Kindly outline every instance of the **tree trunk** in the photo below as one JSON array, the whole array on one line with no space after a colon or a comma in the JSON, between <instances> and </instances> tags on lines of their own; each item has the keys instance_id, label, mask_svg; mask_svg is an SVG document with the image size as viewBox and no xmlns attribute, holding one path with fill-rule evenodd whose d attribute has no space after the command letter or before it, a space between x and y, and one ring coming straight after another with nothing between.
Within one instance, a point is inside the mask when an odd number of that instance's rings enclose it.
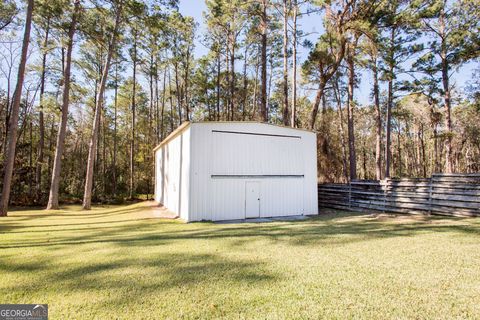
<instances>
[{"instance_id":1,"label":"tree trunk","mask_svg":"<svg viewBox=\"0 0 480 320\"><path fill-rule=\"evenodd\" d=\"M366 147L364 143L362 146L362 156L363 162L362 160L363 166L363 179L368 179L367 170L367 164Z\"/></svg>"},{"instance_id":2,"label":"tree trunk","mask_svg":"<svg viewBox=\"0 0 480 320\"><path fill-rule=\"evenodd\" d=\"M400 123L398 128L397 135L397 147L398 157L397 161L398 171L398 176L401 178L403 174L402 167L402 157L401 138L401 134Z\"/></svg>"},{"instance_id":3,"label":"tree trunk","mask_svg":"<svg viewBox=\"0 0 480 320\"><path fill-rule=\"evenodd\" d=\"M391 162L391 121L392 117L391 112L392 114L393 86L393 80L389 80L388 87L387 107L386 124L386 134L385 157L385 178L390 178Z\"/></svg>"},{"instance_id":4,"label":"tree trunk","mask_svg":"<svg viewBox=\"0 0 480 320\"><path fill-rule=\"evenodd\" d=\"M160 101L159 80L159 73L158 58L156 55L155 62L155 81L154 79L155 85L155 91L154 95L155 103L155 143L159 145L160 139Z\"/></svg>"},{"instance_id":5,"label":"tree trunk","mask_svg":"<svg viewBox=\"0 0 480 320\"><path fill-rule=\"evenodd\" d=\"M292 108L291 115L291 124L292 128L296 128L296 113L297 109L296 104L297 88L296 84L297 70L296 62L297 64L297 25L298 7L297 0L293 0L293 23L292 46L292 60L293 58L292 65L292 103L291 110Z\"/></svg>"},{"instance_id":6,"label":"tree trunk","mask_svg":"<svg viewBox=\"0 0 480 320\"><path fill-rule=\"evenodd\" d=\"M422 174L425 179L427 177L426 158L425 151L424 132L424 128L423 124L422 124L418 133L418 135L420 146L420 165L422 170Z\"/></svg>"},{"instance_id":7,"label":"tree trunk","mask_svg":"<svg viewBox=\"0 0 480 320\"><path fill-rule=\"evenodd\" d=\"M440 172L439 156L438 137L438 131L437 126L438 125L434 124L433 129L434 148L434 173L436 173Z\"/></svg>"},{"instance_id":8,"label":"tree trunk","mask_svg":"<svg viewBox=\"0 0 480 320\"><path fill-rule=\"evenodd\" d=\"M118 105L118 66L119 62L117 57L117 60L115 66L115 76L114 99L114 121L113 144L113 161L112 168L113 182L112 180L113 186L113 194L116 198L117 190L117 135L117 127Z\"/></svg>"},{"instance_id":9,"label":"tree trunk","mask_svg":"<svg viewBox=\"0 0 480 320\"><path fill-rule=\"evenodd\" d=\"M351 44L349 47L347 56L348 74L347 114L348 143L349 149L349 159L350 179L352 180L357 178L356 165L355 132L354 134L354 103L353 99L354 95L355 78L354 59L355 49L355 44Z\"/></svg>"},{"instance_id":10,"label":"tree trunk","mask_svg":"<svg viewBox=\"0 0 480 320\"><path fill-rule=\"evenodd\" d=\"M172 93L172 85L171 78L170 69L168 69L168 73L169 89L169 94L170 112L170 119L171 117L170 126L170 132L173 132L174 128L174 122L173 124L174 114L173 100Z\"/></svg>"},{"instance_id":11,"label":"tree trunk","mask_svg":"<svg viewBox=\"0 0 480 320\"><path fill-rule=\"evenodd\" d=\"M161 120L160 137L160 141L163 141L164 137L164 118L166 95L166 83L167 67L165 67L163 79L163 88L162 97L161 116Z\"/></svg>"},{"instance_id":12,"label":"tree trunk","mask_svg":"<svg viewBox=\"0 0 480 320\"><path fill-rule=\"evenodd\" d=\"M148 125L148 134L147 145L150 145L150 140L151 142L152 138L154 132L153 123L155 111L155 94L154 81L155 75L153 74L158 72L156 68L155 67L154 62L153 51L150 55L150 61L149 84L149 91L150 97L149 102ZM158 73L157 76L158 78Z\"/></svg>"},{"instance_id":13,"label":"tree trunk","mask_svg":"<svg viewBox=\"0 0 480 320\"><path fill-rule=\"evenodd\" d=\"M236 47L234 32L232 32L231 35L231 55L230 60L231 68L230 66L232 77L231 75L230 90L230 119L227 120L234 120L235 100L236 77L235 70L235 45Z\"/></svg>"},{"instance_id":14,"label":"tree trunk","mask_svg":"<svg viewBox=\"0 0 480 320\"><path fill-rule=\"evenodd\" d=\"M382 139L382 115L381 111L379 95L378 73L377 62L376 58L372 61L373 65L373 76L374 84L373 86L374 102L376 114L376 138L375 165L376 179L381 181L382 177L381 145Z\"/></svg>"},{"instance_id":15,"label":"tree trunk","mask_svg":"<svg viewBox=\"0 0 480 320\"><path fill-rule=\"evenodd\" d=\"M288 126L290 121L289 117L290 111L289 113L288 81L288 14L289 14L287 6L287 0L283 0L283 13L284 17L283 34L283 93L284 97L283 116L283 121L285 126Z\"/></svg>"},{"instance_id":16,"label":"tree trunk","mask_svg":"<svg viewBox=\"0 0 480 320\"><path fill-rule=\"evenodd\" d=\"M318 112L318 109L323 96L326 84L326 81L322 78L324 77L320 77L319 86L316 95L312 110L309 121L309 129L312 130L315 128L315 124Z\"/></svg>"},{"instance_id":17,"label":"tree trunk","mask_svg":"<svg viewBox=\"0 0 480 320\"><path fill-rule=\"evenodd\" d=\"M273 77L274 69L273 64L274 60L272 56L270 56L269 59L269 70L268 74L267 95L267 115L268 115L270 103L272 86Z\"/></svg>"},{"instance_id":18,"label":"tree trunk","mask_svg":"<svg viewBox=\"0 0 480 320\"><path fill-rule=\"evenodd\" d=\"M341 144L342 150L342 165L345 178L345 182L349 182L349 174L347 166L347 154L345 138L344 121L343 115L342 106L341 96L338 84L338 76L335 82L334 80L333 86L334 90L334 95L337 103L337 107L339 115L340 129Z\"/></svg>"},{"instance_id":19,"label":"tree trunk","mask_svg":"<svg viewBox=\"0 0 480 320\"><path fill-rule=\"evenodd\" d=\"M29 179L29 197L32 198L33 194L33 173L35 172L32 172L33 164L33 127L31 119L29 122L29 144L30 148L29 153L29 170L31 175L31 179Z\"/></svg>"},{"instance_id":20,"label":"tree trunk","mask_svg":"<svg viewBox=\"0 0 480 320\"><path fill-rule=\"evenodd\" d=\"M243 74L243 95L242 112L242 116L241 120L245 122L246 117L247 101L248 79L247 72L248 58L247 60L248 54L249 45L247 44L245 47L244 57Z\"/></svg>"},{"instance_id":21,"label":"tree trunk","mask_svg":"<svg viewBox=\"0 0 480 320\"><path fill-rule=\"evenodd\" d=\"M266 122L268 121L267 102L267 26L267 4L268 0L262 0L262 10L260 19L261 39L261 98L260 117L261 121Z\"/></svg>"},{"instance_id":22,"label":"tree trunk","mask_svg":"<svg viewBox=\"0 0 480 320\"><path fill-rule=\"evenodd\" d=\"M0 216L7 216L13 170L15 159L19 112L27 57L29 43L33 9L34 7L34 0L28 0L24 34L22 46L21 58L18 70L16 89L15 89L12 107L11 110L11 117L9 120L9 133L7 142L3 182L2 192L0 200Z\"/></svg>"},{"instance_id":23,"label":"tree trunk","mask_svg":"<svg viewBox=\"0 0 480 320\"><path fill-rule=\"evenodd\" d=\"M391 121L392 117L393 97L393 83L394 79L393 75L394 69L394 54L395 46L394 48L395 34L395 28L392 28L391 32L390 41L390 53L389 70L388 91L387 104L386 127L386 133L385 156L385 178L390 178L391 162Z\"/></svg>"},{"instance_id":24,"label":"tree trunk","mask_svg":"<svg viewBox=\"0 0 480 320\"><path fill-rule=\"evenodd\" d=\"M189 85L189 75L190 55L190 46L188 46L186 57L185 77L184 83L185 89L185 105L186 121L190 121L190 114L189 97L188 93Z\"/></svg>"},{"instance_id":25,"label":"tree trunk","mask_svg":"<svg viewBox=\"0 0 480 320\"><path fill-rule=\"evenodd\" d=\"M447 51L446 36L443 36L441 42L441 49L440 54L441 58L442 78L443 89L444 93L445 115L445 126L446 130L445 147L445 173L453 173L452 144L452 131L451 108L451 102L449 80L449 63L447 59ZM443 8L440 15L440 31L442 35L445 35L445 14Z\"/></svg>"},{"instance_id":26,"label":"tree trunk","mask_svg":"<svg viewBox=\"0 0 480 320\"><path fill-rule=\"evenodd\" d=\"M310 130L314 130L316 121L316 118L318 114L318 110L320 103L323 98L324 93L325 89L327 83L330 79L336 72L343 58L343 53L340 54L336 59L336 61L332 68L326 73L321 72L319 81L319 85L314 103L309 117L308 124ZM341 48L344 48L344 44L343 43ZM342 52L345 50L342 49Z\"/></svg>"},{"instance_id":27,"label":"tree trunk","mask_svg":"<svg viewBox=\"0 0 480 320\"><path fill-rule=\"evenodd\" d=\"M231 97L229 93L230 81L230 65L229 60L230 62L230 56L228 53L228 41L229 37L227 35L227 46L225 56L225 69L226 67L225 75L226 83L227 87L225 91L223 109L224 107L224 115L223 119L228 121L230 109L230 101Z\"/></svg>"},{"instance_id":28,"label":"tree trunk","mask_svg":"<svg viewBox=\"0 0 480 320\"><path fill-rule=\"evenodd\" d=\"M159 74L158 57L156 57L156 61L155 86L155 134L156 132L155 138L156 144L159 144L161 140L160 141L161 133L160 111L160 101L159 80ZM165 90L163 90L162 95L162 100L165 94Z\"/></svg>"},{"instance_id":29,"label":"tree trunk","mask_svg":"<svg viewBox=\"0 0 480 320\"><path fill-rule=\"evenodd\" d=\"M148 118L148 127L147 146L151 146L152 142L153 128L154 102L154 71L158 75L158 71L155 67L154 63L153 50L150 55L150 65L149 84L150 98ZM145 150L145 158L150 166L151 170L147 177L147 201L149 198L151 182L151 178L155 173L153 163L151 160L150 153Z\"/></svg>"},{"instance_id":30,"label":"tree trunk","mask_svg":"<svg viewBox=\"0 0 480 320\"><path fill-rule=\"evenodd\" d=\"M114 29L108 47L106 63L103 70L96 101L94 121L92 131L92 136L89 145L89 151L87 165L85 187L83 203L83 209L87 210L91 210L91 200L93 181L93 168L97 146L98 134L100 123L100 116L103 103L103 98L112 56L115 49L117 36L122 10L123 3L120 1L116 14Z\"/></svg>"},{"instance_id":31,"label":"tree trunk","mask_svg":"<svg viewBox=\"0 0 480 320\"><path fill-rule=\"evenodd\" d=\"M45 129L43 107L43 100L45 88L46 72L46 65L47 53L46 49L48 45L48 41L50 26L50 18L48 18L45 33L45 37L43 45L43 49L44 50L42 57L41 82L40 89L40 94L39 101L40 99L39 114L39 139L38 143L37 150L36 179L36 200L40 201L42 189L42 170L44 158L45 134Z\"/></svg>"},{"instance_id":32,"label":"tree trunk","mask_svg":"<svg viewBox=\"0 0 480 320\"><path fill-rule=\"evenodd\" d=\"M132 114L131 125L130 155L130 169L129 192L129 198L133 200L134 194L134 190L135 180L134 176L135 172L135 167L134 163L135 157L135 126L136 118L135 120L136 114L136 79L137 57L137 32L138 31L134 30L133 57L132 55L133 65L133 76L132 93L131 110Z\"/></svg>"},{"instance_id":33,"label":"tree trunk","mask_svg":"<svg viewBox=\"0 0 480 320\"><path fill-rule=\"evenodd\" d=\"M102 116L101 120L102 132L102 181L103 197L105 197L107 193L107 182L106 172L107 160L107 152L106 154L107 146L106 148L107 140L107 135L106 114L105 112Z\"/></svg>"},{"instance_id":34,"label":"tree trunk","mask_svg":"<svg viewBox=\"0 0 480 320\"><path fill-rule=\"evenodd\" d=\"M25 131L25 130L28 126L29 122L29 111L32 106L33 106L36 94L37 89L33 95L33 98L30 103L30 92L34 90L27 89L24 101L24 103L23 107L20 112L19 117L21 121L21 124L18 130L17 139L17 141L20 140L22 135Z\"/></svg>"},{"instance_id":35,"label":"tree trunk","mask_svg":"<svg viewBox=\"0 0 480 320\"><path fill-rule=\"evenodd\" d=\"M221 63L220 54L221 53L217 52L217 68L216 87L216 120L219 121L220 119L220 85L221 67Z\"/></svg>"},{"instance_id":36,"label":"tree trunk","mask_svg":"<svg viewBox=\"0 0 480 320\"><path fill-rule=\"evenodd\" d=\"M405 137L403 145L403 149L405 150L404 155L405 163L404 167L405 167L404 175L408 176L409 175L410 175L413 170L412 169L412 165L414 161L411 159L415 157L411 155L415 153L414 152L414 148L412 140L410 138L411 136L409 122L406 118L405 123Z\"/></svg>"},{"instance_id":37,"label":"tree trunk","mask_svg":"<svg viewBox=\"0 0 480 320\"><path fill-rule=\"evenodd\" d=\"M50 130L49 137L48 150L49 150L48 154L47 167L47 176L51 177L52 165L53 146L55 131L55 120L53 116L52 117Z\"/></svg>"},{"instance_id":38,"label":"tree trunk","mask_svg":"<svg viewBox=\"0 0 480 320\"><path fill-rule=\"evenodd\" d=\"M101 79L102 70L101 61L98 65L98 69L97 70L98 74L96 78L95 79L94 100L94 105L96 105L97 101L98 87L99 79ZM94 172L93 177L92 184L94 190L95 188L95 183L97 174L98 164L98 160L99 156L98 152L98 148L97 147L96 156L94 157L93 172ZM97 57L98 60L101 60L103 55L102 53L102 49L100 49L100 53ZM100 131L98 134L97 141L100 141ZM95 109L92 109L93 113L95 113Z\"/></svg>"},{"instance_id":39,"label":"tree trunk","mask_svg":"<svg viewBox=\"0 0 480 320\"><path fill-rule=\"evenodd\" d=\"M74 6L74 11L72 17L71 23L69 27L66 60L64 75L64 85L62 101L62 113L60 127L57 138L56 148L53 167L49 198L47 206L47 210L54 209L58 209L59 205L58 201L59 197L59 188L61 169L61 163L63 154L68 116L69 101L71 64L73 47L73 40L76 29L76 25L80 7L80 0L76 0Z\"/></svg>"},{"instance_id":40,"label":"tree trunk","mask_svg":"<svg viewBox=\"0 0 480 320\"><path fill-rule=\"evenodd\" d=\"M257 119L256 114L258 107L258 93L259 73L259 68L260 66L259 61L259 56L261 55L257 55L257 57L255 65L255 74L254 85L252 103L251 114L250 119Z\"/></svg>"},{"instance_id":41,"label":"tree trunk","mask_svg":"<svg viewBox=\"0 0 480 320\"><path fill-rule=\"evenodd\" d=\"M175 87L176 85L175 91L177 100L177 104L179 121L179 125L181 125L183 121L182 118L182 104L180 94L180 89L178 77L178 62L175 61L174 63L175 79Z\"/></svg>"}]
</instances>

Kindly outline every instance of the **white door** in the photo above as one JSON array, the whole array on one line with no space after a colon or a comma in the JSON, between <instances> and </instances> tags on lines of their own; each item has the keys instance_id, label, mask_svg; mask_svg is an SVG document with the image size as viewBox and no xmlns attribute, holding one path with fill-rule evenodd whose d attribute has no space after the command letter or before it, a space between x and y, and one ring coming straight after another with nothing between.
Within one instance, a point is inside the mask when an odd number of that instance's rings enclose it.
<instances>
[{"instance_id":1,"label":"white door","mask_svg":"<svg viewBox=\"0 0 480 320\"><path fill-rule=\"evenodd\" d=\"M260 182L256 181L248 181L245 185L245 218L256 218L260 217Z\"/></svg>"}]
</instances>

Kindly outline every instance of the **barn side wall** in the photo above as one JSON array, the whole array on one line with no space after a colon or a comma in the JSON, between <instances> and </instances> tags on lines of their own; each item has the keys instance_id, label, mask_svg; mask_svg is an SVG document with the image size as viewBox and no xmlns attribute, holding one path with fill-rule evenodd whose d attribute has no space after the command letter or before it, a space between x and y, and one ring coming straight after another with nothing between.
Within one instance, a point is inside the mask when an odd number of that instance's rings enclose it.
<instances>
[{"instance_id":1,"label":"barn side wall","mask_svg":"<svg viewBox=\"0 0 480 320\"><path fill-rule=\"evenodd\" d=\"M262 124L261 123L192 123L191 128L191 148L192 155L191 170L190 221L245 219L245 190L247 181L258 181L261 195L260 216L265 217L309 214L318 214L316 166L316 135L310 132ZM265 135L241 135L228 132L246 132L259 133ZM296 136L300 139L284 137L280 136Z\"/></svg>"},{"instance_id":2,"label":"barn side wall","mask_svg":"<svg viewBox=\"0 0 480 320\"><path fill-rule=\"evenodd\" d=\"M189 221L189 199L190 177L190 145L191 139L190 128L188 128L180 134L164 145L155 152L155 201L162 204L170 210L176 213L184 220Z\"/></svg>"}]
</instances>

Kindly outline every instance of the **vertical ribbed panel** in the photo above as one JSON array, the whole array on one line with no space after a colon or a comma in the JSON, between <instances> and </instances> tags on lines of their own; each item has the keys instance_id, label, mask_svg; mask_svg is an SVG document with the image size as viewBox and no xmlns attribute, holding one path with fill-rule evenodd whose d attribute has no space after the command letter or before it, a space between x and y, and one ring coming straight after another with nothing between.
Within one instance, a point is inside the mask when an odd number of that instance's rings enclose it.
<instances>
[{"instance_id":1,"label":"vertical ribbed panel","mask_svg":"<svg viewBox=\"0 0 480 320\"><path fill-rule=\"evenodd\" d=\"M158 149L155 153L155 200L162 204L170 210L178 214L183 219L188 220L189 204L189 191L190 169L190 130L188 127L186 130Z\"/></svg>"},{"instance_id":2,"label":"vertical ribbed panel","mask_svg":"<svg viewBox=\"0 0 480 320\"><path fill-rule=\"evenodd\" d=\"M245 181L259 181L261 190L261 216L266 217L305 214L318 214L316 144L316 135L310 132L258 123L193 123L190 128L191 139L190 188L190 221L240 219L245 218ZM233 175L231 174L258 175L295 175L298 177L227 178L212 178L211 175ZM233 131L266 134L261 136L221 133L211 131ZM299 136L300 138L279 137L277 136Z\"/></svg>"}]
</instances>

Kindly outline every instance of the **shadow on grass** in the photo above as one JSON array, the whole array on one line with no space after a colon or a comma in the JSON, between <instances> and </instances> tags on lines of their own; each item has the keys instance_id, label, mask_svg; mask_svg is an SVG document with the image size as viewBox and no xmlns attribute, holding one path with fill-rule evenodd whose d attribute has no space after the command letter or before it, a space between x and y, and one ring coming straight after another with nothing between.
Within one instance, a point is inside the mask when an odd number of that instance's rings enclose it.
<instances>
[{"instance_id":1,"label":"shadow on grass","mask_svg":"<svg viewBox=\"0 0 480 320\"><path fill-rule=\"evenodd\" d=\"M131 207L133 206L113 208L98 206L93 210L87 211L80 208L71 209L65 208L57 210L38 210L42 213L22 214L16 214L15 211L9 216L14 218L37 219L42 219L56 217L68 217L73 218L100 217L106 217L114 215L125 214L143 210L146 207ZM95 212L101 209L108 210L108 211Z\"/></svg>"},{"instance_id":2,"label":"shadow on grass","mask_svg":"<svg viewBox=\"0 0 480 320\"><path fill-rule=\"evenodd\" d=\"M7 233L48 233L48 240L43 237L37 240L24 240L19 237L7 244L0 244L0 249L15 248L42 247L99 243L110 243L125 247L165 245L180 240L223 240L228 241L233 245L242 245L247 241L266 239L275 242L288 242L293 245L304 246L320 244L340 245L380 238L414 236L418 234L429 232L445 232L469 234L473 236L480 236L480 227L477 219L428 217L416 220L394 221L373 216L356 213L341 213L319 216L305 221L273 222L261 224L245 224L219 225L208 223L198 223L186 225L166 220L153 219L149 218L91 222L74 222L63 224L50 224L34 226L0 226L0 232ZM127 210L116 210L116 215L121 215L127 212L139 210L138 208ZM21 230L24 228L32 228L35 230ZM170 227L165 229L161 226L166 225ZM457 223L463 220L467 223ZM69 227L64 229L56 227ZM151 223L145 221L151 219ZM56 229L47 229L51 227Z\"/></svg>"},{"instance_id":3,"label":"shadow on grass","mask_svg":"<svg viewBox=\"0 0 480 320\"><path fill-rule=\"evenodd\" d=\"M126 212L132 213L149 208L136 207L115 210L115 214L107 211L105 221L92 218L92 223L80 218L76 221L67 217L67 224L62 224L64 217L54 218L43 225L37 225L35 220L27 222L13 221L8 227L10 232L4 232L0 249L14 249L0 251L0 271L10 280L0 285L7 298L19 300L27 297L29 292L43 290L50 292L51 297L94 295L102 298L78 303L90 304L88 310L109 310L123 304L131 306L131 302L142 304L153 298L170 298L161 295L173 288L177 293L188 294L189 290L197 293L206 288L209 293L235 288L239 291L272 286L285 279L280 272L272 271L271 262L260 253L256 256L245 256L243 250L248 251L250 242L260 241L306 247L324 245L339 245L385 238L408 237L429 233L469 234L474 242L480 237L479 219L425 217L421 219L400 219L354 213L334 213L300 221L221 225L209 223L182 224L168 220L127 217ZM226 250L215 251L216 246L226 246ZM32 253L32 258L22 256L26 252ZM199 247L209 252L201 254ZM222 283L218 287L214 286L215 281ZM233 247L241 250L227 250ZM26 248L20 251L15 248ZM229 254L233 251L240 254Z\"/></svg>"},{"instance_id":4,"label":"shadow on grass","mask_svg":"<svg viewBox=\"0 0 480 320\"><path fill-rule=\"evenodd\" d=\"M108 290L109 294L102 300L95 299L89 302L89 308L96 307L100 310L114 306L118 303L130 303L145 299L148 295L157 296L172 288L187 290L193 289L197 286L210 286L215 279L219 281L226 281L232 286L266 285L278 280L278 276L269 270L264 262L258 261L246 261L239 259L231 259L215 254L179 254L163 253L137 259L133 258L127 258L123 255L106 261L99 261L97 257L94 261L88 260L77 263L61 263L45 260L30 262L21 262L14 260L0 261L0 271L13 272L21 274L29 274L28 282L23 281L1 287L4 292L28 292L39 289L50 290L54 279L54 290L57 295L71 295L77 293L94 292Z\"/></svg>"},{"instance_id":5,"label":"shadow on grass","mask_svg":"<svg viewBox=\"0 0 480 320\"><path fill-rule=\"evenodd\" d=\"M99 213L95 213L95 211L88 211L86 214L85 211L71 211L68 213L62 213L62 210L56 211L51 210L47 211L32 212L31 214L14 214L0 220L0 234L4 233L45 232L45 230L40 230L36 231L31 229L42 229L56 227L63 227L67 229L48 230L53 232L57 231L74 230L72 227L83 226L106 225L138 221L152 219L156 219L153 217L139 217L134 214L139 213L149 209L149 207L121 207L119 208L113 208L107 211ZM113 218L116 220L105 220ZM28 228L28 231L21 231ZM81 227L76 230L82 230ZM92 227L89 230L96 228ZM82 219L81 221L75 221Z\"/></svg>"},{"instance_id":6,"label":"shadow on grass","mask_svg":"<svg viewBox=\"0 0 480 320\"><path fill-rule=\"evenodd\" d=\"M135 222L150 220L154 220L156 224L162 224L162 222L158 222L158 218L138 218L140 219L116 220L95 222L97 221L87 222L72 223L58 224L49 224L34 226L25 226L20 224L0 225L0 233L16 234L29 233L44 233L47 231L50 233L62 232L102 230L115 229L119 227L115 225L136 221ZM50 229L53 227L63 227L56 229ZM164 221L163 224L168 224L168 221ZM25 229L33 229L35 230L22 230ZM46 227L49 230L45 230ZM15 230L21 230L19 231L13 231Z\"/></svg>"}]
</instances>

